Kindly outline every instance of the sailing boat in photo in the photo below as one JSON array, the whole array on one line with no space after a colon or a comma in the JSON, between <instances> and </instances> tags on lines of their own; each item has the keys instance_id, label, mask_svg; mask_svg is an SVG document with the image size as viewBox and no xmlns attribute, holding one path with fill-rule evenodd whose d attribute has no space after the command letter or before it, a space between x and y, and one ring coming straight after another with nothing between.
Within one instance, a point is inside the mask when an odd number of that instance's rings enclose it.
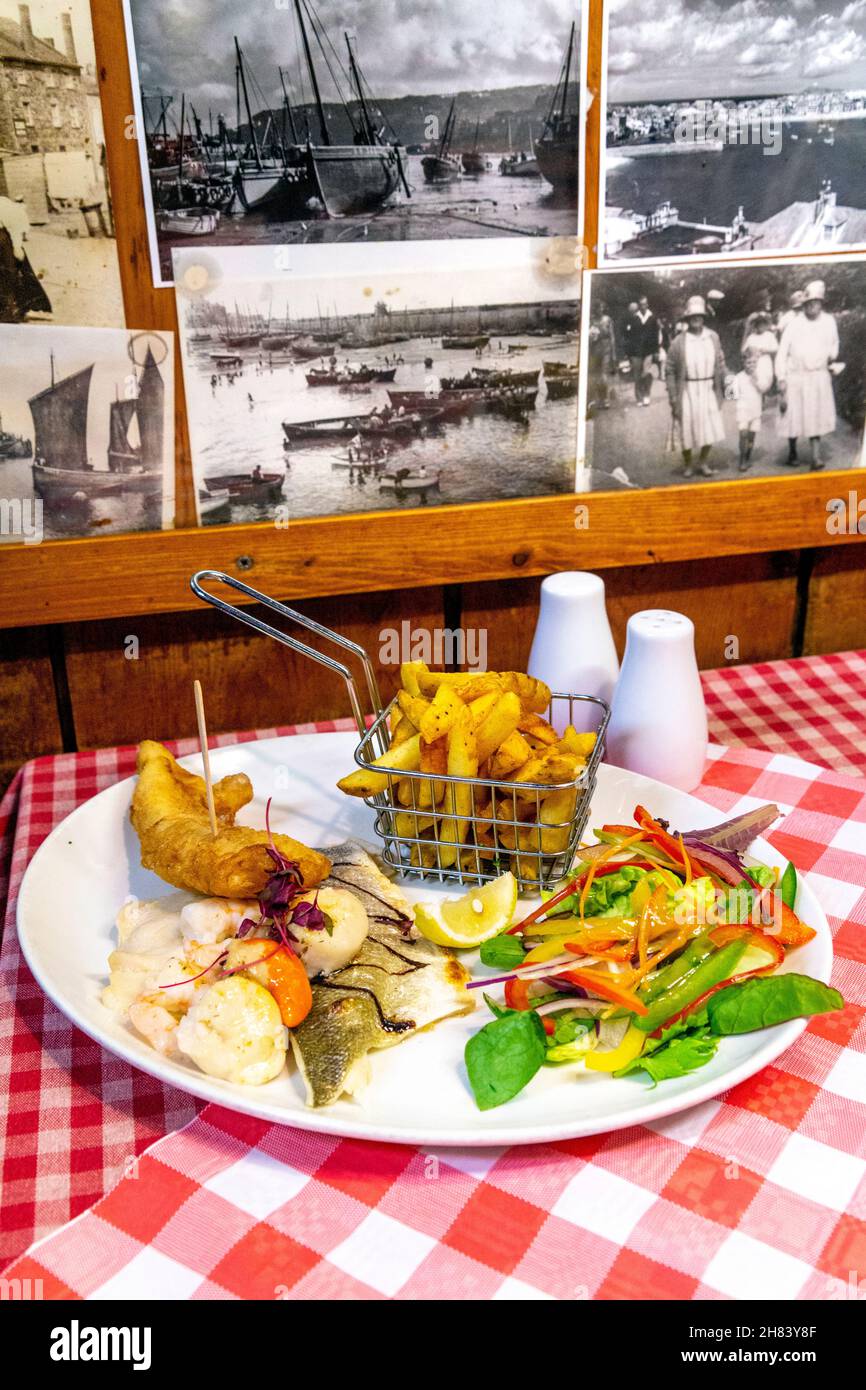
<instances>
[{"instance_id":1,"label":"sailing boat in photo","mask_svg":"<svg viewBox=\"0 0 866 1390\"><path fill-rule=\"evenodd\" d=\"M35 428L33 483L35 491L46 500L87 502L97 497L126 493L159 492L163 485L164 386L159 369L149 348L135 398L110 402L108 468L98 469L89 461L87 424L93 365L56 381L54 354L50 355L50 385L28 401ZM133 424L137 430L139 443L131 439Z\"/></svg>"},{"instance_id":2,"label":"sailing boat in photo","mask_svg":"<svg viewBox=\"0 0 866 1390\"><path fill-rule=\"evenodd\" d=\"M579 110L579 81L576 75L572 81L572 68L576 70L575 51L576 26L573 22L560 75L545 122L544 130L535 147L535 156L542 175L556 190L573 196L577 194L579 174L580 115Z\"/></svg>"},{"instance_id":3,"label":"sailing boat in photo","mask_svg":"<svg viewBox=\"0 0 866 1390\"><path fill-rule=\"evenodd\" d=\"M455 100L452 99L437 153L426 154L421 161L425 179L430 182L437 182L458 178L463 172L462 156L450 154L450 149L455 123Z\"/></svg>"},{"instance_id":4,"label":"sailing boat in photo","mask_svg":"<svg viewBox=\"0 0 866 1390\"><path fill-rule=\"evenodd\" d=\"M354 95L352 106L343 96L324 43L320 20L310 12L310 0L294 0L306 63L313 91L320 132L320 143L307 142L307 152L311 174L321 203L329 217L340 217L375 210L383 205L401 186L408 197L410 192L403 165L402 153L397 141L389 143L383 139L384 125L379 129L374 122L372 100L348 33L344 35L348 55L350 80ZM305 12L342 103L353 132L351 144L334 144L329 130L305 20Z\"/></svg>"},{"instance_id":5,"label":"sailing boat in photo","mask_svg":"<svg viewBox=\"0 0 866 1390\"><path fill-rule=\"evenodd\" d=\"M237 137L240 142L241 122L241 98L245 107L249 137L235 164L232 176L232 186L242 209L247 212L263 209L275 217L301 217L316 191L305 146L298 142L293 111L284 85L283 132L288 118L293 139L288 142L277 135L273 110L267 107L267 121L263 132L258 131L250 100L250 89L255 83L236 35L234 41L236 58L235 75L237 106Z\"/></svg>"}]
</instances>

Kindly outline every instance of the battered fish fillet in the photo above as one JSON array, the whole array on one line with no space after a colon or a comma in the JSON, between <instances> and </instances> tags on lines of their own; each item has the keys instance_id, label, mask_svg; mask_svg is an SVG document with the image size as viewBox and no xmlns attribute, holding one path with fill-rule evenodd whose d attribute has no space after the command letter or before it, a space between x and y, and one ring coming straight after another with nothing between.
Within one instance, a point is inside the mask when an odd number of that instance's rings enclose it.
<instances>
[{"instance_id":1,"label":"battered fish fillet","mask_svg":"<svg viewBox=\"0 0 866 1390\"><path fill-rule=\"evenodd\" d=\"M327 884L348 889L362 898L371 927L356 956L345 966L313 980L311 1012L289 1035L295 1059L306 1086L308 1106L319 1107L332 1104L344 1093L357 1095L369 1079L368 1056L372 1051L392 1046L448 1017L471 1012L476 1002L465 986L470 975L450 953L415 935L411 923L411 908L399 889L388 881L361 846L351 843L327 848L333 864Z\"/></svg>"},{"instance_id":2,"label":"battered fish fillet","mask_svg":"<svg viewBox=\"0 0 866 1390\"><path fill-rule=\"evenodd\" d=\"M215 838L210 829L204 779L181 768L169 751L157 742L146 740L139 745L137 765L138 779L132 800L131 821L141 841L141 864L175 887L217 897L238 898L258 897L275 867L267 851L268 832L234 824L235 813L252 799L253 788L246 774L229 775L213 785L218 832ZM273 842L281 854L298 865L306 889L313 888L325 878L331 868L328 857L283 834L273 834Z\"/></svg>"}]
</instances>

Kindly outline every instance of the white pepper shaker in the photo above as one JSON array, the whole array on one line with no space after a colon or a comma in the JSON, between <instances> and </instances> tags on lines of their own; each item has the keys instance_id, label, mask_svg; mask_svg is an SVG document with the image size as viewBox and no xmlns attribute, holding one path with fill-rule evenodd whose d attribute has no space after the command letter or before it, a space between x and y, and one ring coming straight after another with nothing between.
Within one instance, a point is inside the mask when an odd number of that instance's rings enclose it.
<instances>
[{"instance_id":1,"label":"white pepper shaker","mask_svg":"<svg viewBox=\"0 0 866 1390\"><path fill-rule=\"evenodd\" d=\"M608 762L690 792L701 781L707 752L708 729L705 703L695 654L694 625L687 616L667 610L643 610L629 618L623 665L614 695L606 742L606 755Z\"/></svg>"},{"instance_id":2,"label":"white pepper shaker","mask_svg":"<svg viewBox=\"0 0 866 1390\"><path fill-rule=\"evenodd\" d=\"M588 572L560 572L545 578L541 586L540 609L528 664L528 674L546 682L554 692L594 695L610 702L620 667L606 611L604 582L598 575ZM598 707L590 704L575 704L574 723L580 733L597 729L599 721ZM561 734L567 722L567 709L554 705L553 722Z\"/></svg>"}]
</instances>

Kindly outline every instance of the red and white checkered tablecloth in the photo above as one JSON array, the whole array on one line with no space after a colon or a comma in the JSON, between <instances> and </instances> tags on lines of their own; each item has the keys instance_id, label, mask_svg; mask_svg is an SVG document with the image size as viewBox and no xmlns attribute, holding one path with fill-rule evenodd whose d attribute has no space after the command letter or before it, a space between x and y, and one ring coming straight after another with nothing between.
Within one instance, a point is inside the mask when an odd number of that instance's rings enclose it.
<instances>
[{"instance_id":1,"label":"red and white checkered tablecloth","mask_svg":"<svg viewBox=\"0 0 866 1390\"><path fill-rule=\"evenodd\" d=\"M434 1150L343 1140L276 1126L195 1101L138 1073L77 1033L43 996L20 960L12 913L23 868L51 827L81 801L133 769L131 749L40 759L24 768L4 804L11 892L0 969L1 1256L11 1260L4 1277L40 1279L47 1298L647 1298L847 1298L866 1289L866 1187L866 782L777 752L714 748L698 795L727 813L773 799L788 813L773 841L806 871L828 914L835 939L834 981L849 1003L843 1013L816 1019L775 1064L714 1100L648 1126L567 1142L508 1150ZM812 701L811 722L801 730L816 751L837 742L835 683L823 704L811 661L783 663L785 684L803 673L796 699ZM709 675L713 704L728 677L739 696L760 671L759 690L779 690L774 665ZM778 728L751 729L756 742L778 736ZM840 734L856 750L845 710Z\"/></svg>"},{"instance_id":2,"label":"red and white checkered tablecloth","mask_svg":"<svg viewBox=\"0 0 866 1390\"><path fill-rule=\"evenodd\" d=\"M866 651L853 651L725 668L702 673L712 738L720 744L749 746L792 755L848 773L866 774Z\"/></svg>"}]
</instances>

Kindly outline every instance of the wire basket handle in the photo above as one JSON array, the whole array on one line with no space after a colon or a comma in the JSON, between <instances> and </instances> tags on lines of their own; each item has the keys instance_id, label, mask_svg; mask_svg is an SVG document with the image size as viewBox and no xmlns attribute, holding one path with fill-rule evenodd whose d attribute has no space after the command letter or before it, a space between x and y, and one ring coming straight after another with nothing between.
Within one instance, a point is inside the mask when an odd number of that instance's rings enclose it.
<instances>
[{"instance_id":1,"label":"wire basket handle","mask_svg":"<svg viewBox=\"0 0 866 1390\"><path fill-rule=\"evenodd\" d=\"M292 620L313 633L339 646L359 659L363 665L373 713L377 716L382 712L382 705L373 665L365 649L349 639L226 573L213 570L201 570L190 578L190 587L199 599L296 652L317 662L343 678L346 684L353 715L360 734L364 736L367 726L352 672L347 665L307 645L242 608L232 604L205 589L202 581L218 581L257 601L282 617Z\"/></svg>"}]
</instances>

